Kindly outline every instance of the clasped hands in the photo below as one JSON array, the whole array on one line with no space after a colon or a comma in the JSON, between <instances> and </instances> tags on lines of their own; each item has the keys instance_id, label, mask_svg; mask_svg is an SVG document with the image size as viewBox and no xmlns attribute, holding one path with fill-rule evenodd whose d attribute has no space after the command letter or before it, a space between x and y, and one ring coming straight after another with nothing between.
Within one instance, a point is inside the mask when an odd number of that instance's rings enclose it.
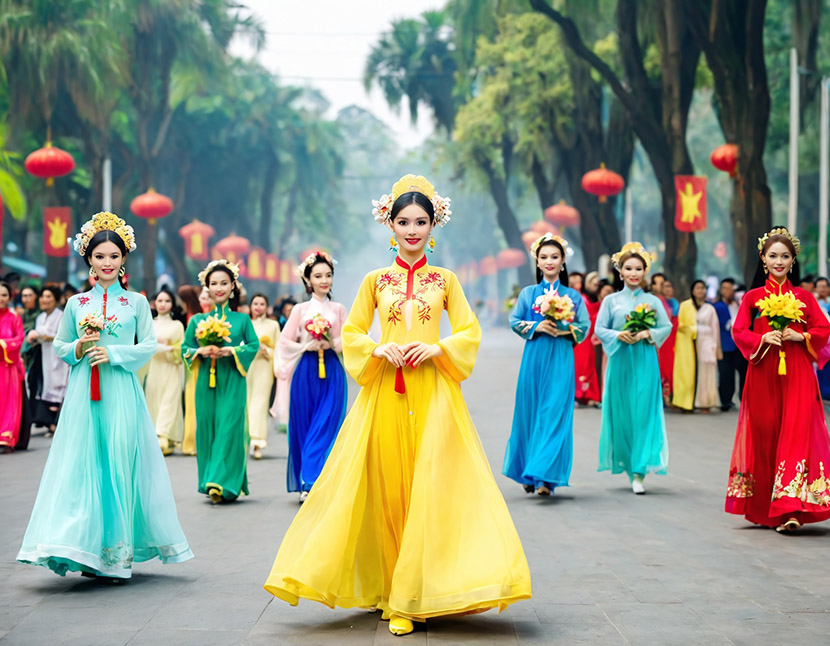
<instances>
[{"instance_id":1,"label":"clasped hands","mask_svg":"<svg viewBox=\"0 0 830 646\"><path fill-rule=\"evenodd\" d=\"M623 330L618 335L618 340L627 344L633 344L643 340L648 340L651 336L649 330L642 330L639 332L633 333L628 330Z\"/></svg>"},{"instance_id":2,"label":"clasped hands","mask_svg":"<svg viewBox=\"0 0 830 646\"><path fill-rule=\"evenodd\" d=\"M378 345L372 353L373 357L385 359L395 366L401 368L409 364L413 369L427 360L443 355L443 350L438 344L429 344L415 341L404 345L400 345L393 343Z\"/></svg>"},{"instance_id":3,"label":"clasped hands","mask_svg":"<svg viewBox=\"0 0 830 646\"><path fill-rule=\"evenodd\" d=\"M319 340L313 340L309 342L308 349L310 351L327 350L332 348L331 343L325 339Z\"/></svg>"},{"instance_id":4,"label":"clasped hands","mask_svg":"<svg viewBox=\"0 0 830 646\"><path fill-rule=\"evenodd\" d=\"M221 357L227 357L232 355L232 348L228 346L224 346L220 347L215 345L208 345L198 348L194 356L204 356L213 359Z\"/></svg>"},{"instance_id":5,"label":"clasped hands","mask_svg":"<svg viewBox=\"0 0 830 646\"><path fill-rule=\"evenodd\" d=\"M539 333L544 333L554 337L561 336L569 336L572 334L570 330L563 330L557 327L556 323L552 319L546 318L539 322L535 331ZM533 326L535 322L533 321L522 321L520 324L520 331L523 333L527 333Z\"/></svg>"},{"instance_id":6,"label":"clasped hands","mask_svg":"<svg viewBox=\"0 0 830 646\"><path fill-rule=\"evenodd\" d=\"M803 334L789 327L781 331L775 330L765 333L762 337L762 342L781 347L783 341L788 341L803 342L805 338Z\"/></svg>"},{"instance_id":7,"label":"clasped hands","mask_svg":"<svg viewBox=\"0 0 830 646\"><path fill-rule=\"evenodd\" d=\"M107 348L102 346L93 345L85 350L82 350L84 344L94 344L100 341L100 331L93 328L86 328L84 332L76 346L75 354L76 358L80 359L82 355L88 356L91 367L110 362Z\"/></svg>"}]
</instances>

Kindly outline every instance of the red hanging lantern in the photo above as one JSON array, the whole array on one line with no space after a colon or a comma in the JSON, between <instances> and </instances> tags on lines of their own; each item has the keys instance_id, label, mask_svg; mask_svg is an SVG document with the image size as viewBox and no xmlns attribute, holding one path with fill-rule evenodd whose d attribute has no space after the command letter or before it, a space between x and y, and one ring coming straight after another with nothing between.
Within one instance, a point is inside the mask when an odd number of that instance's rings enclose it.
<instances>
[{"instance_id":1,"label":"red hanging lantern","mask_svg":"<svg viewBox=\"0 0 830 646\"><path fill-rule=\"evenodd\" d=\"M623 178L618 174L607 169L603 162L600 168L590 171L583 176L582 181L582 188L587 192L598 196L600 204L606 202L608 196L614 196L621 192L625 186Z\"/></svg>"},{"instance_id":2,"label":"red hanging lantern","mask_svg":"<svg viewBox=\"0 0 830 646\"><path fill-rule=\"evenodd\" d=\"M739 152L738 145L726 143L716 148L712 153L710 159L713 166L719 170L729 173L730 178L735 178Z\"/></svg>"},{"instance_id":3,"label":"red hanging lantern","mask_svg":"<svg viewBox=\"0 0 830 646\"><path fill-rule=\"evenodd\" d=\"M496 258L492 256L487 256L481 259L479 269L479 273L484 276L487 276L496 274L498 270L498 264Z\"/></svg>"},{"instance_id":4,"label":"red hanging lantern","mask_svg":"<svg viewBox=\"0 0 830 646\"><path fill-rule=\"evenodd\" d=\"M75 167L74 159L71 154L52 145L51 141L47 141L46 145L28 155L24 163L26 170L34 176L47 179L46 186L54 186L54 178L69 174Z\"/></svg>"},{"instance_id":5,"label":"red hanging lantern","mask_svg":"<svg viewBox=\"0 0 830 646\"><path fill-rule=\"evenodd\" d=\"M191 259L200 260L206 260L209 255L209 251L208 242L209 238L215 234L215 229L211 226L196 219L190 223L185 225L179 229L179 235L184 239L185 245L185 255Z\"/></svg>"},{"instance_id":6,"label":"red hanging lantern","mask_svg":"<svg viewBox=\"0 0 830 646\"><path fill-rule=\"evenodd\" d=\"M531 246L540 236L537 232L530 230L532 231L527 231L522 234L522 241L527 249L530 250Z\"/></svg>"},{"instance_id":7,"label":"red hanging lantern","mask_svg":"<svg viewBox=\"0 0 830 646\"><path fill-rule=\"evenodd\" d=\"M248 277L255 280L265 279L266 251L259 247L254 247L250 252L247 259L247 265Z\"/></svg>"},{"instance_id":8,"label":"red hanging lantern","mask_svg":"<svg viewBox=\"0 0 830 646\"><path fill-rule=\"evenodd\" d=\"M519 267L528 264L528 257L526 252L519 249L511 248L500 251L497 255L496 260L499 269L510 269Z\"/></svg>"},{"instance_id":9,"label":"red hanging lantern","mask_svg":"<svg viewBox=\"0 0 830 646\"><path fill-rule=\"evenodd\" d=\"M565 200L561 200L559 203L548 207L544 212L545 221L564 227L574 227L579 225L580 217L578 210L575 208L566 204Z\"/></svg>"},{"instance_id":10,"label":"red hanging lantern","mask_svg":"<svg viewBox=\"0 0 830 646\"><path fill-rule=\"evenodd\" d=\"M555 227L543 220L539 220L530 225L529 230L537 234L537 238L549 232L554 233Z\"/></svg>"},{"instance_id":11,"label":"red hanging lantern","mask_svg":"<svg viewBox=\"0 0 830 646\"><path fill-rule=\"evenodd\" d=\"M130 205L130 209L135 215L149 220L149 224L154 225L156 219L166 217L172 211L174 206L172 200L168 197L162 194L158 193L151 187L148 191L134 198Z\"/></svg>"},{"instance_id":12,"label":"red hanging lantern","mask_svg":"<svg viewBox=\"0 0 830 646\"><path fill-rule=\"evenodd\" d=\"M232 234L217 242L214 249L221 257L235 263L242 261L244 256L250 252L251 248L251 244L247 239L236 235Z\"/></svg>"}]
</instances>

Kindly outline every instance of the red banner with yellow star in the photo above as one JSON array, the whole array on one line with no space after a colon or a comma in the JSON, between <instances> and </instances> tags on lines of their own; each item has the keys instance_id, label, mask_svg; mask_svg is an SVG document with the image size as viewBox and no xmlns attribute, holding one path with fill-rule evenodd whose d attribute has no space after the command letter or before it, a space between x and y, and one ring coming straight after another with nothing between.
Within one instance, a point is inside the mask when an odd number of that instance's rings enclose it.
<instances>
[{"instance_id":1,"label":"red banner with yellow star","mask_svg":"<svg viewBox=\"0 0 830 646\"><path fill-rule=\"evenodd\" d=\"M43 217L44 229L43 233L44 247L44 251L47 256L58 257L68 257L70 252L70 247L67 241L69 234L71 223L71 208L67 207L45 207L43 210Z\"/></svg>"},{"instance_id":2,"label":"red banner with yellow star","mask_svg":"<svg viewBox=\"0 0 830 646\"><path fill-rule=\"evenodd\" d=\"M698 232L707 229L707 176L695 176L675 175L676 205L675 226L678 231L685 232Z\"/></svg>"}]
</instances>

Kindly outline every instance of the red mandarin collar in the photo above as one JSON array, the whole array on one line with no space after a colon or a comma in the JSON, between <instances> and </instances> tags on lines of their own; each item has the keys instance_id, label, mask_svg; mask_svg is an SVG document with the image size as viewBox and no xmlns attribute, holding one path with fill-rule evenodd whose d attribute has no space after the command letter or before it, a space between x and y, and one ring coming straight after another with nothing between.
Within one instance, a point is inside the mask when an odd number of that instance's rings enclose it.
<instances>
[{"instance_id":1,"label":"red mandarin collar","mask_svg":"<svg viewBox=\"0 0 830 646\"><path fill-rule=\"evenodd\" d=\"M765 284L765 290L769 293L780 295L780 294L792 291L793 287L788 278L783 284L780 284L771 277L768 277Z\"/></svg>"},{"instance_id":2,"label":"red mandarin collar","mask_svg":"<svg viewBox=\"0 0 830 646\"><path fill-rule=\"evenodd\" d=\"M411 267L404 261L398 255L395 260L396 264L405 269L409 272L414 272L421 268L427 264L427 260L426 256L422 256L420 260L419 260Z\"/></svg>"}]
</instances>

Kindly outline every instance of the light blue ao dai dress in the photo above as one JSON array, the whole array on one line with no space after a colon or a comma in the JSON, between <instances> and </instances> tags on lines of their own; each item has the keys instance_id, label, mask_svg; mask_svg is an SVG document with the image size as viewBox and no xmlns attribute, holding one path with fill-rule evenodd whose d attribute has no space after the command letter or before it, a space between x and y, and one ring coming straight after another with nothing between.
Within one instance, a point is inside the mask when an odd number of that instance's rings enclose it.
<instances>
[{"instance_id":1,"label":"light blue ao dai dress","mask_svg":"<svg viewBox=\"0 0 830 646\"><path fill-rule=\"evenodd\" d=\"M562 286L559 280L550 283L544 278L541 283L523 288L509 318L512 330L526 340L517 384L512 428L505 455L503 474L521 484L538 488L543 484L552 490L557 486L568 486L573 457L573 418L575 389L574 344L582 341L590 328L590 316L580 294L575 290ZM545 333L536 333L536 329L544 317L532 309L537 298L549 289L557 290L561 296L569 296L574 303L575 319L569 326L573 335L554 337ZM525 322L529 322L533 325L525 330ZM569 327L560 323L558 327Z\"/></svg>"},{"instance_id":2,"label":"light blue ao dai dress","mask_svg":"<svg viewBox=\"0 0 830 646\"><path fill-rule=\"evenodd\" d=\"M177 517L169 476L136 372L153 356L157 346L149 304L144 296L113 284L106 291L99 285L69 299L53 345L57 356L70 366L66 396L30 520L17 561L46 567L63 576L68 571L80 571L108 577L130 578L132 563L159 557L164 563L182 562L193 557ZM75 346L83 332L78 324L89 314L105 314L108 321L98 344L107 348L110 362L99 365L101 401L90 400L91 368L87 357L75 358Z\"/></svg>"},{"instance_id":3,"label":"light blue ao dai dress","mask_svg":"<svg viewBox=\"0 0 830 646\"><path fill-rule=\"evenodd\" d=\"M657 349L670 335L672 326L665 309L657 297L638 289L631 290L627 285L622 291L609 295L603 300L596 321L595 332L600 339L608 359L602 403L602 420L599 447L599 471L610 470L614 473L627 473L631 479L634 474L665 473L668 462L668 447L663 408L662 390ZM647 303L657 314L657 325L650 329L651 339L629 344L617 340L627 316L639 303Z\"/></svg>"}]
</instances>

